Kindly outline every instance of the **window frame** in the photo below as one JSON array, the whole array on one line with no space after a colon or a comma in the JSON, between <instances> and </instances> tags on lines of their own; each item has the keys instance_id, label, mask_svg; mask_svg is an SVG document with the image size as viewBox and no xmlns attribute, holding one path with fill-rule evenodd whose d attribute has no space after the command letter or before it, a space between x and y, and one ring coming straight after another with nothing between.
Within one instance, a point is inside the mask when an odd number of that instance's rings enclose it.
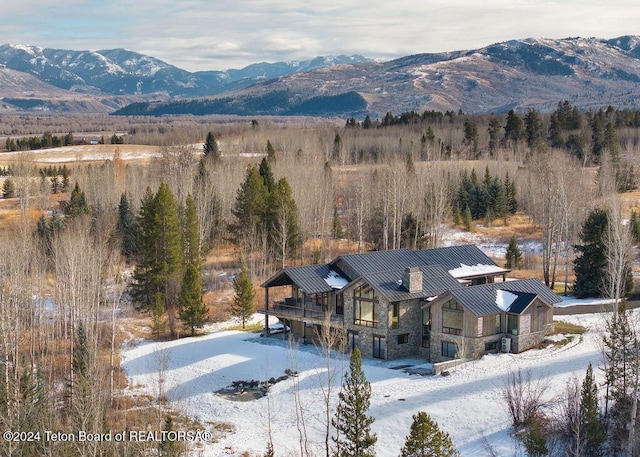
<instances>
[{"instance_id":1,"label":"window frame","mask_svg":"<svg viewBox=\"0 0 640 457\"><path fill-rule=\"evenodd\" d=\"M458 354L458 350L457 346L454 342L450 341L441 341L441 353L442 357L450 358L452 359L456 359ZM453 349L453 355L449 355L451 354L451 349ZM445 351L445 347L447 348Z\"/></svg>"},{"instance_id":2,"label":"window frame","mask_svg":"<svg viewBox=\"0 0 640 457\"><path fill-rule=\"evenodd\" d=\"M459 336L463 334L464 326L464 311L461 305L460 305L454 300L449 300L442 305L442 333ZM460 327L454 327L450 325L444 325L447 324L455 324L460 324ZM444 316L450 315L448 319ZM452 322L454 320L457 322Z\"/></svg>"},{"instance_id":3,"label":"window frame","mask_svg":"<svg viewBox=\"0 0 640 457\"><path fill-rule=\"evenodd\" d=\"M374 289L367 284L363 284L355 289L353 293L354 309L354 325L356 325L373 328L378 328L379 323L376 306L379 303ZM371 305L371 320L367 319L363 319L363 305ZM372 292L366 296L362 296L362 292L366 290Z\"/></svg>"}]
</instances>

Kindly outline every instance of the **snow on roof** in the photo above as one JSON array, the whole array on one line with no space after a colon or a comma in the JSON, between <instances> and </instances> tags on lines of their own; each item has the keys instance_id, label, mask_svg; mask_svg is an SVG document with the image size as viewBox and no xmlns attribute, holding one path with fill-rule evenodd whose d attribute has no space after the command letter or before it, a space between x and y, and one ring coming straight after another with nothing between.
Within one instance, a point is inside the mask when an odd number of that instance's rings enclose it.
<instances>
[{"instance_id":1,"label":"snow on roof","mask_svg":"<svg viewBox=\"0 0 640 457\"><path fill-rule=\"evenodd\" d=\"M449 270L449 272L455 279L473 276L477 276L485 274L500 273L507 271L503 268L496 265L482 265L484 264L469 265L461 264L459 267Z\"/></svg>"},{"instance_id":2,"label":"snow on roof","mask_svg":"<svg viewBox=\"0 0 640 457\"><path fill-rule=\"evenodd\" d=\"M508 310L513 303L518 297L517 295L505 290L496 290L496 305L504 311L508 311Z\"/></svg>"},{"instance_id":3,"label":"snow on roof","mask_svg":"<svg viewBox=\"0 0 640 457\"><path fill-rule=\"evenodd\" d=\"M341 289L346 286L350 282L345 278L341 277L336 271L331 270L328 275L324 278L325 282L333 289L337 289L337 290Z\"/></svg>"}]
</instances>

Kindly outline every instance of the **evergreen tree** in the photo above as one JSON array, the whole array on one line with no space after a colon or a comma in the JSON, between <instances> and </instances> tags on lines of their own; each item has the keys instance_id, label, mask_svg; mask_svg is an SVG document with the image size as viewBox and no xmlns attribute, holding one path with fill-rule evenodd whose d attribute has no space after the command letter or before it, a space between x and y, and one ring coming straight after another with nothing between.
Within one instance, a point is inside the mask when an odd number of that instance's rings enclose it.
<instances>
[{"instance_id":1,"label":"evergreen tree","mask_svg":"<svg viewBox=\"0 0 640 457\"><path fill-rule=\"evenodd\" d=\"M479 158L478 149L478 134L477 125L473 121L469 119L465 119L463 126L464 134L464 138L463 142L468 146L471 146L474 160Z\"/></svg>"},{"instance_id":2,"label":"evergreen tree","mask_svg":"<svg viewBox=\"0 0 640 457\"><path fill-rule=\"evenodd\" d=\"M140 238L140 228L133 212L128 198L125 192L121 196L118 208L118 220L116 226L116 232L119 236L121 240L121 254L132 259L139 255L139 251L138 242Z\"/></svg>"},{"instance_id":3,"label":"evergreen tree","mask_svg":"<svg viewBox=\"0 0 640 457\"><path fill-rule=\"evenodd\" d=\"M183 278L180 296L179 318L182 322L184 327L190 331L192 336L195 335L196 328L202 328L206 322L208 312L202 297L201 270L194 264L189 264L186 268Z\"/></svg>"},{"instance_id":4,"label":"evergreen tree","mask_svg":"<svg viewBox=\"0 0 640 457\"><path fill-rule=\"evenodd\" d=\"M205 142L203 146L203 152L206 159L211 161L215 163L219 162L221 157L217 141L214 136L212 132L208 132Z\"/></svg>"},{"instance_id":5,"label":"evergreen tree","mask_svg":"<svg viewBox=\"0 0 640 457\"><path fill-rule=\"evenodd\" d=\"M284 265L284 261L288 256L297 252L302 247L302 237L301 230L298 218L298 209L291 189L286 178L281 178L278 182L273 192L269 195L268 202L267 224L270 244L274 247Z\"/></svg>"},{"instance_id":6,"label":"evergreen tree","mask_svg":"<svg viewBox=\"0 0 640 457\"><path fill-rule=\"evenodd\" d=\"M174 313L180 287L180 282L182 275L182 264L181 233L177 210L177 204L168 186L162 183L154 196L149 188L141 204L139 221L141 230L141 241L139 245L141 250L141 259L136 268L134 275L135 282L132 286L132 297L137 308L142 311L149 310L157 313L157 299L161 301L165 310L170 313Z\"/></svg>"},{"instance_id":7,"label":"evergreen tree","mask_svg":"<svg viewBox=\"0 0 640 457\"><path fill-rule=\"evenodd\" d=\"M517 244L517 240L515 236L512 236L507 247L505 256L506 260L506 269L520 269L522 260L522 254Z\"/></svg>"},{"instance_id":8,"label":"evergreen tree","mask_svg":"<svg viewBox=\"0 0 640 457\"><path fill-rule=\"evenodd\" d=\"M158 446L158 455L161 457L178 457L181 453L179 449L179 443L180 442L166 439L161 441ZM173 421L172 417L169 415L165 418L163 430L165 432L170 432L174 430Z\"/></svg>"},{"instance_id":9,"label":"evergreen tree","mask_svg":"<svg viewBox=\"0 0 640 457\"><path fill-rule=\"evenodd\" d=\"M89 214L89 209L84 192L80 189L80 185L76 182L75 186L71 194L69 203L67 205L64 210L65 215L72 217L80 216Z\"/></svg>"},{"instance_id":10,"label":"evergreen tree","mask_svg":"<svg viewBox=\"0 0 640 457\"><path fill-rule=\"evenodd\" d=\"M524 445L528 456L533 457L543 457L548 455L549 450L547 446L547 441L545 437L540 419L535 419L529 426L529 428L524 440Z\"/></svg>"},{"instance_id":11,"label":"evergreen tree","mask_svg":"<svg viewBox=\"0 0 640 457\"><path fill-rule=\"evenodd\" d=\"M628 424L631 412L634 390L635 374L638 367L638 353L639 343L629 319L629 312L626 306L626 301L622 300L617 312L613 314L606 320L606 331L603 337L604 347L606 398L605 414L609 416L609 428L607 433L611 438L610 443L618 450L627 439L628 433Z\"/></svg>"},{"instance_id":12,"label":"evergreen tree","mask_svg":"<svg viewBox=\"0 0 640 457\"><path fill-rule=\"evenodd\" d=\"M488 146L489 148L489 152L492 158L496 154L500 139L500 134L502 127L497 117L492 117L489 123L488 130L489 138L489 142Z\"/></svg>"},{"instance_id":13,"label":"evergreen tree","mask_svg":"<svg viewBox=\"0 0 640 457\"><path fill-rule=\"evenodd\" d=\"M266 151L268 160L271 161L275 160L275 150L273 146L270 141L271 140L267 140Z\"/></svg>"},{"instance_id":14,"label":"evergreen tree","mask_svg":"<svg viewBox=\"0 0 640 457\"><path fill-rule=\"evenodd\" d=\"M413 421L411 425L410 434L406 437L404 445L401 451L400 457L459 457L460 453L456 449L448 433L441 430L436 422L426 412L419 412L413 416Z\"/></svg>"},{"instance_id":15,"label":"evergreen tree","mask_svg":"<svg viewBox=\"0 0 640 457\"><path fill-rule=\"evenodd\" d=\"M335 457L375 457L375 444L377 440L376 435L371 433L371 428L374 418L367 415L370 404L371 388L362 369L362 360L360 350L355 347L350 358L349 371L345 374L337 408L332 424L336 428L337 434L334 438L336 448Z\"/></svg>"},{"instance_id":16,"label":"evergreen tree","mask_svg":"<svg viewBox=\"0 0 640 457\"><path fill-rule=\"evenodd\" d=\"M231 211L235 221L229 225L229 231L235 244L240 245L249 241L252 235L261 233L264 228L264 222L266 218L268 191L262 176L260 174L258 168L254 166L247 167L245 180L237 192L235 204Z\"/></svg>"},{"instance_id":17,"label":"evergreen tree","mask_svg":"<svg viewBox=\"0 0 640 457\"><path fill-rule=\"evenodd\" d=\"M524 137L524 125L522 119L517 115L513 109L508 112L505 127L504 125L505 134L504 136L505 140L510 141L515 144Z\"/></svg>"},{"instance_id":18,"label":"evergreen tree","mask_svg":"<svg viewBox=\"0 0 640 457\"><path fill-rule=\"evenodd\" d=\"M533 109L529 109L527 113L524 117L524 122L525 136L528 147L532 148L542 142L543 138L543 133L542 120L539 114Z\"/></svg>"},{"instance_id":19,"label":"evergreen tree","mask_svg":"<svg viewBox=\"0 0 640 457\"><path fill-rule=\"evenodd\" d=\"M463 221L462 212L458 203L455 207L453 218L454 224L457 227L461 226Z\"/></svg>"},{"instance_id":20,"label":"evergreen tree","mask_svg":"<svg viewBox=\"0 0 640 457\"><path fill-rule=\"evenodd\" d=\"M574 270L576 277L574 288L575 295L580 298L600 296L604 289L604 283L606 275L606 248L604 242L604 238L608 222L608 213L604 210L596 209L591 211L587 218L584 222L579 236L581 244L573 246L578 254L574 261Z\"/></svg>"},{"instance_id":21,"label":"evergreen tree","mask_svg":"<svg viewBox=\"0 0 640 457\"><path fill-rule=\"evenodd\" d=\"M551 114L548 132L548 139L551 147L556 148L562 148L564 145L564 141L562 135L562 128L557 114L555 112Z\"/></svg>"},{"instance_id":22,"label":"evergreen tree","mask_svg":"<svg viewBox=\"0 0 640 457\"><path fill-rule=\"evenodd\" d=\"M271 168L269 161L265 158L263 158L260 163L259 168L259 173L263 180L265 186L268 194L274 191L276 184Z\"/></svg>"},{"instance_id":23,"label":"evergreen tree","mask_svg":"<svg viewBox=\"0 0 640 457\"><path fill-rule=\"evenodd\" d=\"M184 267L193 266L199 271L201 268L202 258L201 251L200 230L198 221L198 217L194 199L188 193L186 200L186 205L183 218L182 255Z\"/></svg>"},{"instance_id":24,"label":"evergreen tree","mask_svg":"<svg viewBox=\"0 0 640 457\"><path fill-rule=\"evenodd\" d=\"M235 278L233 282L234 292L234 297L231 311L233 316L240 318L242 322L242 327L245 328L246 321L255 311L255 293L251 279L245 264L243 264L240 272Z\"/></svg>"},{"instance_id":25,"label":"evergreen tree","mask_svg":"<svg viewBox=\"0 0 640 457\"><path fill-rule=\"evenodd\" d=\"M504 186L506 199L507 209L509 213L514 214L516 213L518 209L517 194L515 186L515 181L510 180L508 171L505 176Z\"/></svg>"},{"instance_id":26,"label":"evergreen tree","mask_svg":"<svg viewBox=\"0 0 640 457\"><path fill-rule=\"evenodd\" d=\"M464 230L469 232L472 228L472 215L469 206L466 206L463 215L463 220Z\"/></svg>"},{"instance_id":27,"label":"evergreen tree","mask_svg":"<svg viewBox=\"0 0 640 457\"><path fill-rule=\"evenodd\" d=\"M580 411L581 427L585 436L586 446L584 455L587 457L600 457L602 454L602 448L606 436L599 416L598 399L598 388L593 375L593 371L591 363L589 363L584 381L583 381L581 393Z\"/></svg>"},{"instance_id":28,"label":"evergreen tree","mask_svg":"<svg viewBox=\"0 0 640 457\"><path fill-rule=\"evenodd\" d=\"M8 198L13 198L17 195L16 194L15 184L13 180L9 178L6 178L3 184L2 190L3 198L7 199Z\"/></svg>"}]
</instances>

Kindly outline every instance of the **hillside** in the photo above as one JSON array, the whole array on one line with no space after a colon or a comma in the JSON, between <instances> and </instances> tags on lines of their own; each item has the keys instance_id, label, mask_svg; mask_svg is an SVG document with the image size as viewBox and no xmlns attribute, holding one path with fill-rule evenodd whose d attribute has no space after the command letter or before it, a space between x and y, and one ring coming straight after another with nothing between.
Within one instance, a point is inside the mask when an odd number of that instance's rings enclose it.
<instances>
[{"instance_id":1,"label":"hillside","mask_svg":"<svg viewBox=\"0 0 640 457\"><path fill-rule=\"evenodd\" d=\"M115 114L199 114L361 116L369 114L379 117L389 111L462 110L469 113L505 112L511 109L525 110L531 108L547 111L564 99L583 109L614 105L620 107L637 107L640 94L640 37L624 36L612 39L582 38L513 40L474 50L406 56L389 62L372 62L361 56L320 57L302 62L258 63L240 70L188 72L151 57L121 49L98 51L65 51L26 46L0 45L0 65L15 71L13 85L0 85L0 96L5 97L6 109L31 110L104 112L118 110ZM55 105L49 102L58 91L65 91L67 103ZM98 102L87 102L82 106L68 102L75 97Z\"/></svg>"},{"instance_id":2,"label":"hillside","mask_svg":"<svg viewBox=\"0 0 640 457\"><path fill-rule=\"evenodd\" d=\"M91 51L79 51L52 49L30 46L5 44L0 47L0 96L5 102L0 108L4 112L15 111L86 112L110 112L134 102L149 101L165 101L171 98L198 97L241 89L256 82L326 66L367 61L363 56L324 56L304 61L265 63L257 63L244 68L220 71L188 72L155 58L123 49Z\"/></svg>"}]
</instances>

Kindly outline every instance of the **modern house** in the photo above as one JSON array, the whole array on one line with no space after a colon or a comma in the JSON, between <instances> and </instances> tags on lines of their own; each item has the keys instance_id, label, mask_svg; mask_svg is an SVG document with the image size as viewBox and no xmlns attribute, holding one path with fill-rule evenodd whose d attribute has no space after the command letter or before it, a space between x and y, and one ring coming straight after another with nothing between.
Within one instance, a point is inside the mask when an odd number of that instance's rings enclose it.
<instances>
[{"instance_id":1,"label":"modern house","mask_svg":"<svg viewBox=\"0 0 640 457\"><path fill-rule=\"evenodd\" d=\"M520 352L538 345L553 328L553 305L561 300L537 279L507 280L508 269L500 267L473 244L416 251L405 249L342 255L327 264L284 268L262 284L265 289L265 328L269 326L269 316L275 316L288 325L293 336L313 343L323 325L345 333L349 349L358 346L364 356L390 360L410 356L421 356L432 362L440 362L460 358L476 358L485 353L501 350ZM269 301L277 293L282 299Z\"/></svg>"}]
</instances>

